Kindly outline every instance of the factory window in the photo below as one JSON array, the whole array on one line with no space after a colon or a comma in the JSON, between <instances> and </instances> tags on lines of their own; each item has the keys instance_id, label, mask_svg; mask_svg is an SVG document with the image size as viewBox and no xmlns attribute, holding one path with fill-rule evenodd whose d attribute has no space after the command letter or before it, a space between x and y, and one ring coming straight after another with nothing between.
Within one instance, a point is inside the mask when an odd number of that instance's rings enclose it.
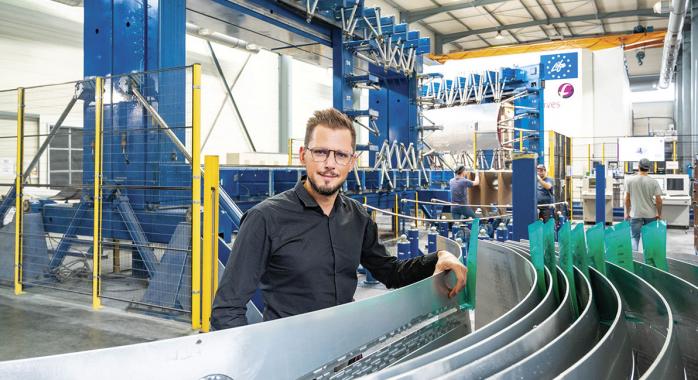
<instances>
[{"instance_id":1,"label":"factory window","mask_svg":"<svg viewBox=\"0 0 698 380\"><path fill-rule=\"evenodd\" d=\"M83 132L81 128L71 127L61 127L49 145L49 184L57 186L68 186L66 185L78 186L82 184L82 175L83 169L82 165L83 159Z\"/></svg>"}]
</instances>

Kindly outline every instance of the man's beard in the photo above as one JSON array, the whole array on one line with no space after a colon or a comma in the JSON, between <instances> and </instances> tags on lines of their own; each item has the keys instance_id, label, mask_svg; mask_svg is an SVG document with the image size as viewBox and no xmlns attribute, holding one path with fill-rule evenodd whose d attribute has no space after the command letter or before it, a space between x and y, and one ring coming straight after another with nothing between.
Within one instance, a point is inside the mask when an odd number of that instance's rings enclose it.
<instances>
[{"instance_id":1,"label":"man's beard","mask_svg":"<svg viewBox=\"0 0 698 380\"><path fill-rule=\"evenodd\" d=\"M318 186L317 185L311 178L312 177L308 176L307 179L314 191L324 196L329 196L333 195L338 192L338 190L342 187L343 183L341 183L333 188L322 188Z\"/></svg>"}]
</instances>

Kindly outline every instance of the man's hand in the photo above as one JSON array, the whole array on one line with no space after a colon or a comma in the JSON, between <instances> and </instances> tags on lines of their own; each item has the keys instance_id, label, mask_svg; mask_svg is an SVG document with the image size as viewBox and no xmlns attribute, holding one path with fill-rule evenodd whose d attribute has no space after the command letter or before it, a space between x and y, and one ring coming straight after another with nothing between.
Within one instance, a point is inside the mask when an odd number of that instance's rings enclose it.
<instances>
[{"instance_id":1,"label":"man's hand","mask_svg":"<svg viewBox=\"0 0 698 380\"><path fill-rule=\"evenodd\" d=\"M625 213L624 218L624 220L630 220L630 216L629 213Z\"/></svg>"},{"instance_id":2,"label":"man's hand","mask_svg":"<svg viewBox=\"0 0 698 380\"><path fill-rule=\"evenodd\" d=\"M436 264L434 275L435 274L446 271L452 271L456 276L457 281L455 286L450 291L448 295L450 299L464 288L466 284L467 274L467 268L452 254L446 251L437 251L438 260Z\"/></svg>"}]
</instances>

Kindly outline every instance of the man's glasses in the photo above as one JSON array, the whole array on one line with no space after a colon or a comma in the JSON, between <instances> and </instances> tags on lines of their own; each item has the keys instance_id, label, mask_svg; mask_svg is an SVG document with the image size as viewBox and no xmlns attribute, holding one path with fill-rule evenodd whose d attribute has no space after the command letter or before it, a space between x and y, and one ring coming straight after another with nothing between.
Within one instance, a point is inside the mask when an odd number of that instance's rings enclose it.
<instances>
[{"instance_id":1,"label":"man's glasses","mask_svg":"<svg viewBox=\"0 0 698 380\"><path fill-rule=\"evenodd\" d=\"M342 166L347 165L350 161L354 153L349 153L338 150L327 149L323 148L311 148L305 147L310 152L314 162L324 162L330 157L330 153L334 152L334 159L337 164Z\"/></svg>"}]
</instances>

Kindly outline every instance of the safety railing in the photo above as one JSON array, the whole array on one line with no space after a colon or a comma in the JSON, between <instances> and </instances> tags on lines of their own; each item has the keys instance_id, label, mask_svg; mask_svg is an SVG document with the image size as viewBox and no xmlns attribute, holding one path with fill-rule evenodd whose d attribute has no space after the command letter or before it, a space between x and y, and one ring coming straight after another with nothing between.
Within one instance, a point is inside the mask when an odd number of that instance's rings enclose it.
<instances>
[{"instance_id":1,"label":"safety railing","mask_svg":"<svg viewBox=\"0 0 698 380\"><path fill-rule=\"evenodd\" d=\"M201 72L199 65L187 67L107 77L0 92L0 143L3 147L0 159L0 188L4 194L0 208L3 223L0 233L0 283L13 285L17 294L28 289L60 296L65 291L89 295L96 310L105 302L124 301L132 308L162 313L169 317L191 321L193 328L202 328L202 310L209 313L219 261L212 255L217 249L218 186L215 178L204 191L206 196L215 196L215 204L203 199L208 208L203 217L208 229L202 247L202 175L200 156ZM208 173L217 177L217 165L211 164Z\"/></svg>"}]
</instances>

